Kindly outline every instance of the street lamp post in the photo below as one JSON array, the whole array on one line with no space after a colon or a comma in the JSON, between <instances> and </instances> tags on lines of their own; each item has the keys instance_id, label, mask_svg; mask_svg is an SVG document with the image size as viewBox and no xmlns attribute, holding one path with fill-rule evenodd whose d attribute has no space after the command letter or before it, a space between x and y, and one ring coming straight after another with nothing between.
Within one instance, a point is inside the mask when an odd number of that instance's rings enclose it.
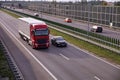
<instances>
[{"instance_id":1,"label":"street lamp post","mask_svg":"<svg viewBox=\"0 0 120 80\"><path fill-rule=\"evenodd\" d=\"M111 7L110 10L110 28L112 28L113 24L113 20L112 22L113 18L113 15L114 7Z\"/></svg>"},{"instance_id":2,"label":"street lamp post","mask_svg":"<svg viewBox=\"0 0 120 80\"><path fill-rule=\"evenodd\" d=\"M89 31L90 27L89 23L90 25L90 8L91 6L89 2L87 2L88 14L88 29L87 34L89 37Z\"/></svg>"},{"instance_id":3,"label":"street lamp post","mask_svg":"<svg viewBox=\"0 0 120 80\"><path fill-rule=\"evenodd\" d=\"M40 6L41 9L40 11L41 15L41 19L42 17L42 11L43 7L42 4L42 0L41 1L41 8Z\"/></svg>"}]
</instances>

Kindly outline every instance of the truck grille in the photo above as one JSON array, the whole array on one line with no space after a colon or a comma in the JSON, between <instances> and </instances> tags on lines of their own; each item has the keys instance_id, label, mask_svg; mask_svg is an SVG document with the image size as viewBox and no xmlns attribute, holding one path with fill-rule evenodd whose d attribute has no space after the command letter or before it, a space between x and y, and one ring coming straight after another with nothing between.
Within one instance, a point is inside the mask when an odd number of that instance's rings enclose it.
<instances>
[{"instance_id":1,"label":"truck grille","mask_svg":"<svg viewBox=\"0 0 120 80\"><path fill-rule=\"evenodd\" d=\"M47 43L47 40L45 39L38 39L37 42L38 44L42 44Z\"/></svg>"}]
</instances>

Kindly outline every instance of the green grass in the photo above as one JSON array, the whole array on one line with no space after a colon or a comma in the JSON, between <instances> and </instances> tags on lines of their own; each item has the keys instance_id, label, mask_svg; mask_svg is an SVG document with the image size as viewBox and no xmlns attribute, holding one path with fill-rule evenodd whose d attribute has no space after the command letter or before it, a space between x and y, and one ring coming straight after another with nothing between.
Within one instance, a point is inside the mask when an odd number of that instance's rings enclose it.
<instances>
[{"instance_id":1,"label":"green grass","mask_svg":"<svg viewBox=\"0 0 120 80\"><path fill-rule=\"evenodd\" d=\"M60 35L64 37L68 42L74 44L74 45L79 47L80 48L84 49L95 54L96 55L100 57L105 58L109 61L117 64L120 64L120 55L111 51L98 46L94 45L90 43L76 38L69 35L63 33L54 29L50 28L50 33L53 35Z\"/></svg>"},{"instance_id":2,"label":"green grass","mask_svg":"<svg viewBox=\"0 0 120 80\"><path fill-rule=\"evenodd\" d=\"M9 79L10 80L14 80L14 76L9 66L6 58L3 51L2 52L2 47L0 45L0 76L4 78L4 77L8 77ZM20 16L15 15L11 12L1 9L0 10L5 12L17 18Z\"/></svg>"},{"instance_id":3,"label":"green grass","mask_svg":"<svg viewBox=\"0 0 120 80\"><path fill-rule=\"evenodd\" d=\"M8 77L10 80L14 80L14 76L9 66L6 58L1 48L1 45L0 48L0 76L4 77Z\"/></svg>"},{"instance_id":4,"label":"green grass","mask_svg":"<svg viewBox=\"0 0 120 80\"><path fill-rule=\"evenodd\" d=\"M78 35L79 33L85 34L85 35L82 35L83 37L88 38L88 36L84 36L86 35L89 34L89 36L95 37L94 38L91 38L89 37L89 39L94 40L96 42L103 44L105 43L106 46L109 46L113 48L118 49L119 51L120 47L118 45L120 41L120 40L117 39L114 39L114 38L110 38L111 37L103 36L103 35L99 35L100 34L92 33L92 32L87 32L87 31L81 29L75 28L74 27L55 22L41 18L39 18L28 14L22 13L22 12L17 12L17 11L10 10L12 12L13 11L14 13L22 14L23 16L28 16L33 18L39 19L44 21L50 25L53 24L60 27L59 28L63 29L64 28L64 29L69 29L67 31L69 31L71 30L77 32ZM107 41L108 43L104 42ZM97 39L94 39L94 38L97 38ZM116 44L116 45L113 45L113 44ZM101 39L99 40L99 39ZM111 42L109 43L109 42ZM9 10L9 9L8 9ZM74 33L75 34L75 33ZM113 41L114 40L114 41Z\"/></svg>"},{"instance_id":5,"label":"green grass","mask_svg":"<svg viewBox=\"0 0 120 80\"><path fill-rule=\"evenodd\" d=\"M64 37L68 42L73 44L79 47L80 48L84 49L95 54L96 55L106 59L114 63L120 64L120 55L111 51L98 46L92 44L88 42L86 42L84 41L71 36L63 33L50 28L50 33L53 35L60 35ZM13 13L10 13L10 15L14 17L15 16L19 16Z\"/></svg>"},{"instance_id":6,"label":"green grass","mask_svg":"<svg viewBox=\"0 0 120 80\"><path fill-rule=\"evenodd\" d=\"M14 13L4 9L0 9L2 11L16 18L19 18L22 17Z\"/></svg>"}]
</instances>

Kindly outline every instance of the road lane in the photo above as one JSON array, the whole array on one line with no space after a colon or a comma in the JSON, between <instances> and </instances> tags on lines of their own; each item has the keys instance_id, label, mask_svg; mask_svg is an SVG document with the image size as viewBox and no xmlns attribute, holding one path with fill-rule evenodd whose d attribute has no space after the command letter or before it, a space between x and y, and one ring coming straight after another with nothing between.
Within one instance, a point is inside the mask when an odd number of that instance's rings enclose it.
<instances>
[{"instance_id":1,"label":"road lane","mask_svg":"<svg viewBox=\"0 0 120 80\"><path fill-rule=\"evenodd\" d=\"M12 56L15 60L15 61L20 69L23 75L25 80L41 80L39 79L46 80L56 80L58 79L54 79L47 73L46 72L42 67L43 66L41 66L29 55L28 54L29 52L25 50L25 46L23 49L18 41L21 40L18 36L18 40L17 42L14 36L16 33L15 32L17 31L11 32L14 30L10 29L10 26L9 28L10 24L9 23L9 27L4 21L0 21L0 26L1 24L0 29L0 34L1 32L0 38L2 38L2 39L5 43ZM4 29L5 30L3 30L1 26L4 26ZM11 26L13 29L16 27ZM3 20L2 17L1 20ZM7 29L5 29L6 26ZM11 36L12 34L13 36Z\"/></svg>"},{"instance_id":2,"label":"road lane","mask_svg":"<svg viewBox=\"0 0 120 80\"><path fill-rule=\"evenodd\" d=\"M56 22L57 22L67 25L79 28L84 30L88 30L86 31L90 30L90 29L92 26L92 24L89 24L89 28L87 23L83 23L78 21L74 21L74 19L72 23L68 23L64 22L64 18L56 16L44 14L43 13L42 16L42 18ZM118 31L111 30L110 28L107 28L103 26L103 32L101 33L96 33L98 34L110 37L118 39L120 39L120 32ZM26 9L15 9L15 10L26 13L32 15L34 15L35 12L34 11L30 11ZM40 13L39 15L40 15L41 15ZM40 18L41 16L39 16Z\"/></svg>"},{"instance_id":3,"label":"road lane","mask_svg":"<svg viewBox=\"0 0 120 80\"><path fill-rule=\"evenodd\" d=\"M17 64L17 65L20 69L23 74L23 75L25 79L26 80L36 80L35 75L36 74L30 74L33 73L33 70L30 64L29 63L29 62L22 53L21 49L20 51L18 47L17 49L17 46L15 44L5 32L6 31L2 31L4 30L0 27L0 37L4 42L10 52L12 56L15 60L15 61ZM26 77L28 76L33 76L31 77ZM26 72L27 70L27 74Z\"/></svg>"},{"instance_id":4,"label":"road lane","mask_svg":"<svg viewBox=\"0 0 120 80\"><path fill-rule=\"evenodd\" d=\"M65 48L58 48L54 46L51 45L49 49L45 49L35 50L30 47L32 46L30 46L19 38L19 36L16 30L17 30L18 27L15 26L23 25L23 23L21 22L18 21L20 20L11 17L7 15L5 15L1 13L2 16L0 16L0 22L3 22L7 27L26 47L32 54L48 68L49 71L53 73L58 80L97 80L94 77L96 76L102 80L120 80L119 73L120 75L120 70L108 64L104 63L104 62L99 60L92 56L69 45ZM37 70L40 71L38 70L42 71L41 70L36 62L32 59L30 55L27 54L29 53L25 51L22 49L24 48L20 47L20 50L23 50L23 54L27 57L29 56L30 57L29 59L31 63L31 59L33 60L32 64L36 63L36 65L31 67L37 72L34 72L35 76L36 74L37 76L37 79L34 80L36 80L40 78L38 75L40 75L41 73L38 74ZM70 59L71 60L67 60L60 56L59 54L62 54ZM14 20L14 22L10 23L8 23L12 20ZM41 79L44 80L50 80L48 79ZM17 46L20 44L16 44ZM28 66L27 66L25 67L30 67ZM46 76L46 74L43 75ZM6 18L7 16L7 20ZM36 67L37 65L38 67ZM29 80L28 78L27 80Z\"/></svg>"}]
</instances>

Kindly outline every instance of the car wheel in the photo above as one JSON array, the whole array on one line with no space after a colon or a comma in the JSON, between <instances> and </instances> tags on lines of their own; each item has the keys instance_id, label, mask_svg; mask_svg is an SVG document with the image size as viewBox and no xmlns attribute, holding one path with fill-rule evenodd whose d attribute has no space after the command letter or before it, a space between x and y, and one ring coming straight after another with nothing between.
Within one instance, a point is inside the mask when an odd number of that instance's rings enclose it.
<instances>
[{"instance_id":1,"label":"car wheel","mask_svg":"<svg viewBox=\"0 0 120 80\"><path fill-rule=\"evenodd\" d=\"M58 44L56 42L55 45L56 46L58 47Z\"/></svg>"}]
</instances>

